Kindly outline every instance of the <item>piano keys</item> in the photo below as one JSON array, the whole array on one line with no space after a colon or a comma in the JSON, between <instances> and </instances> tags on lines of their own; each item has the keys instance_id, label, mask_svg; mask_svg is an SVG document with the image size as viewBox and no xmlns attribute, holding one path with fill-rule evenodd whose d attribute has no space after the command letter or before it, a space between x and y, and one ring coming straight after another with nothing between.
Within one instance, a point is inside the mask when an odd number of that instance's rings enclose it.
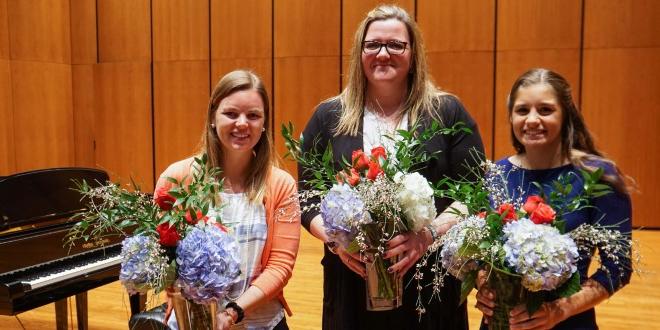
<instances>
[{"instance_id":1,"label":"piano keys","mask_svg":"<svg viewBox=\"0 0 660 330\"><path fill-rule=\"evenodd\" d=\"M76 294L79 329L86 329L86 292L90 290L118 279L120 267L121 236L109 236L100 242L81 242L70 248L64 246L66 234L74 224L69 218L74 214L84 209L85 205L72 180L85 180L92 186L103 184L108 180L107 174L101 170L81 168L59 168L27 172L4 177L0 181L0 315L14 315L52 302L56 303L58 329L66 326L66 298Z\"/></svg>"}]
</instances>

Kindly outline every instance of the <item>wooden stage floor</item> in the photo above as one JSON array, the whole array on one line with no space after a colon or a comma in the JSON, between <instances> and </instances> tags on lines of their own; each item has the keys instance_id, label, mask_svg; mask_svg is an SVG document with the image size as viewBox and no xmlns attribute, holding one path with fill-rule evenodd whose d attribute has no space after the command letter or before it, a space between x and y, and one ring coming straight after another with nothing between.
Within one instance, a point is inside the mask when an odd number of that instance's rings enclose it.
<instances>
[{"instance_id":1,"label":"wooden stage floor","mask_svg":"<svg viewBox=\"0 0 660 330\"><path fill-rule=\"evenodd\" d=\"M634 232L633 237L640 242L640 246L643 257L643 274L633 276L632 283L596 308L600 327L604 330L613 329L660 329L660 261L660 231L647 230ZM320 263L322 252L322 245L303 230L299 255L293 277L285 290L285 294L295 315L287 320L291 329L320 329L321 302L322 296L322 269ZM130 314L127 296L118 281L88 292L90 329L126 329ZM54 303L16 316L0 316L0 329L55 329ZM474 308L474 300L472 295L468 302L471 329L477 329L480 318L478 311ZM68 302L70 307L69 328L75 329L75 311L71 312L71 307L75 307L75 303L71 297ZM154 305L161 302L156 296L150 303Z\"/></svg>"}]
</instances>

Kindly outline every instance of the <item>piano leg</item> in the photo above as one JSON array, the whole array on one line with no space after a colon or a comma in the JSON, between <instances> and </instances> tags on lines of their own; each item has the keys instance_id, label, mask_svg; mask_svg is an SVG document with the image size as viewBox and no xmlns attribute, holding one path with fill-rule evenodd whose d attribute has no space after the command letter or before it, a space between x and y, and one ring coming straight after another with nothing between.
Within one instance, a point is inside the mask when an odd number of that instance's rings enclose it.
<instances>
[{"instance_id":1,"label":"piano leg","mask_svg":"<svg viewBox=\"0 0 660 330\"><path fill-rule=\"evenodd\" d=\"M56 320L56 329L59 330L67 330L68 326L67 325L68 320L67 309L67 298L65 298L55 302Z\"/></svg>"},{"instance_id":2,"label":"piano leg","mask_svg":"<svg viewBox=\"0 0 660 330\"><path fill-rule=\"evenodd\" d=\"M88 309L87 298L87 291L82 293L76 294L76 308L77 316L78 330L88 330L88 318L87 313Z\"/></svg>"}]
</instances>

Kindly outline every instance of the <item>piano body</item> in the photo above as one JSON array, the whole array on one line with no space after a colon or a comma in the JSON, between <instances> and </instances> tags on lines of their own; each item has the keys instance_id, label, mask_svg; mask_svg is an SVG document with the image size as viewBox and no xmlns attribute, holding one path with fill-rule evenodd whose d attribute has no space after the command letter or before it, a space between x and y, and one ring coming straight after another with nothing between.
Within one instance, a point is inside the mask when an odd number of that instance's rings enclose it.
<instances>
[{"instance_id":1,"label":"piano body","mask_svg":"<svg viewBox=\"0 0 660 330\"><path fill-rule=\"evenodd\" d=\"M77 191L71 189L75 187L73 180L85 180L91 185L105 184L109 177L104 171L84 168L55 168L15 174L0 179L0 315L14 315L55 301L57 329L67 329L67 309L66 298L75 295L79 329L87 329L87 291L118 279L122 236L113 236L103 241L103 246L86 242L79 242L70 249L64 246L64 237L74 224L69 218L75 213L84 209L85 205Z\"/></svg>"}]
</instances>

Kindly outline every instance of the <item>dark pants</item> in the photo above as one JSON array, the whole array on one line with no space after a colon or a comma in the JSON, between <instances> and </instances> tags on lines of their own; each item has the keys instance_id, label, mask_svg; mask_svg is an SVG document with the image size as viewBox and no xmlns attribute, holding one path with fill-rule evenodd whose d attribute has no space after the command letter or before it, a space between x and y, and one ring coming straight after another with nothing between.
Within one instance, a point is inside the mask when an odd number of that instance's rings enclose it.
<instances>
[{"instance_id":1,"label":"dark pants","mask_svg":"<svg viewBox=\"0 0 660 330\"><path fill-rule=\"evenodd\" d=\"M289 330L289 328L286 321L286 317L285 317L272 329L275 330Z\"/></svg>"}]
</instances>

